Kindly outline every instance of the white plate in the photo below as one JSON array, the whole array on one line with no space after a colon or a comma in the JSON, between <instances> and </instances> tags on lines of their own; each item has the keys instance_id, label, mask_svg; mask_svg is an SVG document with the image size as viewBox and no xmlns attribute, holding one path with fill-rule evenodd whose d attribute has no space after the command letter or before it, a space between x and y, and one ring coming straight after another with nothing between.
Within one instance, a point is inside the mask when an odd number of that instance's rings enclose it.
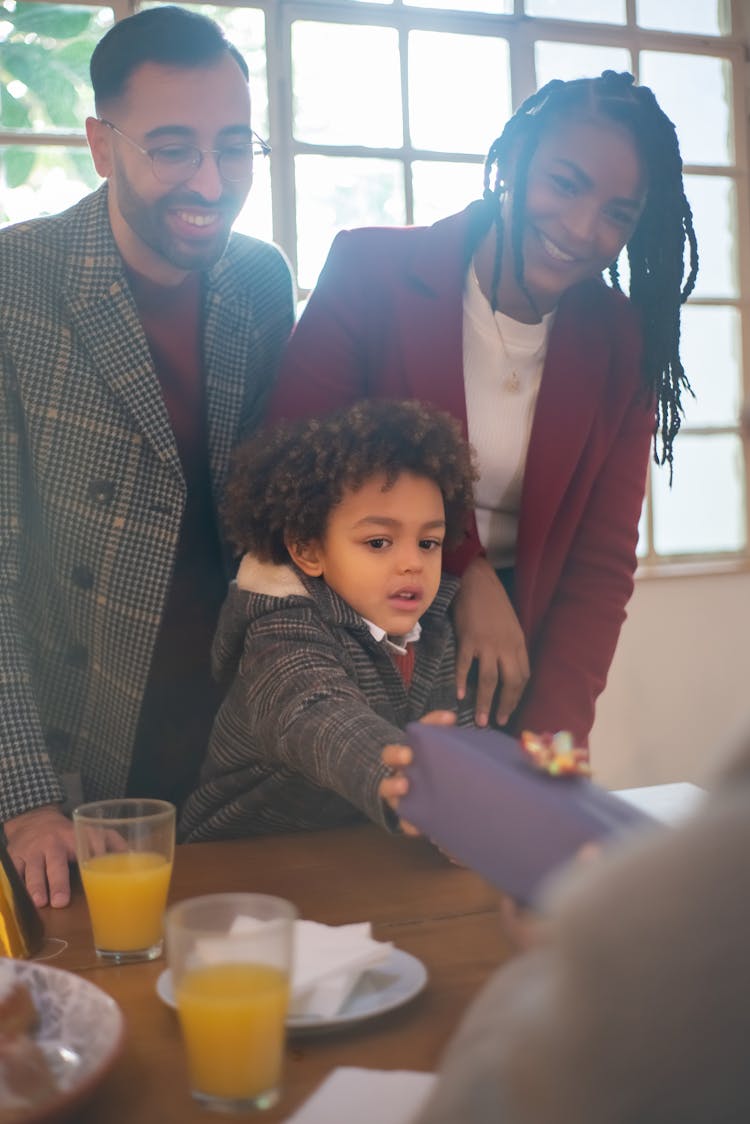
<instances>
[{"instance_id":1,"label":"white plate","mask_svg":"<svg viewBox=\"0 0 750 1124\"><path fill-rule=\"evenodd\" d=\"M306 1033L337 1030L395 1009L411 1000L424 988L428 978L426 968L420 960L402 950L394 948L387 959L378 967L364 972L357 985L340 1011L335 1015L327 1018L311 1016L292 1016L287 1019L287 1030L295 1033L302 1032ZM156 990L163 1002L172 1007L176 1007L170 970L161 973L156 982Z\"/></svg>"},{"instance_id":2,"label":"white plate","mask_svg":"<svg viewBox=\"0 0 750 1124\"><path fill-rule=\"evenodd\" d=\"M124 1035L124 1019L120 1008L112 998L85 978L63 970L35 962L8 960L0 960L3 973L10 971L28 987L39 1016L39 1023L32 1036L44 1054L57 1084L57 1091L52 1097L18 1115L18 1124L41 1124L45 1121L66 1119L86 1098L114 1062L122 1046Z\"/></svg>"}]
</instances>

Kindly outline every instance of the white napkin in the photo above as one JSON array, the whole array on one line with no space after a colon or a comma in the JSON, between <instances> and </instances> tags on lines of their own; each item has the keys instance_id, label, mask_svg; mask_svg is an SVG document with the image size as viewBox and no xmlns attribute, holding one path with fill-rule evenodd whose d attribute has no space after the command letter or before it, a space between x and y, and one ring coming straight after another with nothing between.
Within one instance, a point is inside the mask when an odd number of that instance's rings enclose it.
<instances>
[{"instance_id":1,"label":"white napkin","mask_svg":"<svg viewBox=\"0 0 750 1124\"><path fill-rule=\"evenodd\" d=\"M364 971L382 964L389 956L393 947L391 943L372 940L370 923L329 926L311 921L300 920L295 923L294 962L289 1013L291 1017L310 1016L330 1018L342 1008Z\"/></svg>"},{"instance_id":2,"label":"white napkin","mask_svg":"<svg viewBox=\"0 0 750 1124\"><path fill-rule=\"evenodd\" d=\"M332 1018L343 1007L364 971L382 964L389 956L393 947L391 943L372 940L370 923L330 926L306 920L297 920L294 924L293 963L289 1017ZM233 923L226 937L204 938L196 942L192 957L195 963L210 964L227 957L227 945L234 960L256 960L260 939L265 946L264 957L273 964L273 950L278 941L279 922L265 922L240 916ZM243 948L242 937L252 935L253 941Z\"/></svg>"},{"instance_id":3,"label":"white napkin","mask_svg":"<svg viewBox=\"0 0 750 1124\"><path fill-rule=\"evenodd\" d=\"M355 1117L358 1124L409 1124L424 1105L436 1079L433 1074L410 1071L383 1071L349 1067L342 1067L334 1070L299 1109L284 1124L350 1124Z\"/></svg>"},{"instance_id":4,"label":"white napkin","mask_svg":"<svg viewBox=\"0 0 750 1124\"><path fill-rule=\"evenodd\" d=\"M690 815L697 807L706 794L704 789L689 782L677 782L618 790L614 794L656 819L671 826Z\"/></svg>"}]
</instances>

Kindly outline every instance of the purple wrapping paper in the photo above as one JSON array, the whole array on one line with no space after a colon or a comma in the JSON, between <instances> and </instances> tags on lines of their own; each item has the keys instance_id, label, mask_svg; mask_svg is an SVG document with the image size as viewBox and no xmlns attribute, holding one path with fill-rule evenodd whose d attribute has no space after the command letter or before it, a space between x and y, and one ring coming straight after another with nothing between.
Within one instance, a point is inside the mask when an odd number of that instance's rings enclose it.
<instances>
[{"instance_id":1,"label":"purple wrapping paper","mask_svg":"<svg viewBox=\"0 0 750 1124\"><path fill-rule=\"evenodd\" d=\"M533 904L542 881L556 868L574 856L583 844L623 833L634 828L657 826L653 819L582 776L552 777L536 769L516 740L498 731L413 724L406 726L407 739L413 750L414 762L406 771L410 790L399 804L399 816L414 824L439 847L524 905Z\"/></svg>"}]
</instances>

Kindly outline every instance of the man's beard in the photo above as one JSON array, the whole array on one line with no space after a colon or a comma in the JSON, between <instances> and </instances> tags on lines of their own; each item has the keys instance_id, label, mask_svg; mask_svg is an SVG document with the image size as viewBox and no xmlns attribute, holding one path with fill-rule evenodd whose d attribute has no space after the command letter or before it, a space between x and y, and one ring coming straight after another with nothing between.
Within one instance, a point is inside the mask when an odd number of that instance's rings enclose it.
<instances>
[{"instance_id":1,"label":"man's beard","mask_svg":"<svg viewBox=\"0 0 750 1124\"><path fill-rule=\"evenodd\" d=\"M209 201L181 184L154 202L145 202L130 182L119 160L115 170L117 204L124 221L147 247L178 269L188 272L208 269L220 259L226 247L233 222L240 210L244 200L230 194L223 195L219 201ZM189 209L196 206L208 206L221 212L214 239L193 246L187 245L172 232L166 218L168 212L180 206Z\"/></svg>"}]
</instances>

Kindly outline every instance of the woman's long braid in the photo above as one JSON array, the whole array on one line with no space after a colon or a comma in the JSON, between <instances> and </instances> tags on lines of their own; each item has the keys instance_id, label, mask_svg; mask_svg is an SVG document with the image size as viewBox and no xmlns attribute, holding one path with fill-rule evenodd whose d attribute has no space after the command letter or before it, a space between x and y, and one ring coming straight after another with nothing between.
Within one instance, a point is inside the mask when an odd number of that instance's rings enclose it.
<instances>
[{"instance_id":1,"label":"woman's long braid","mask_svg":"<svg viewBox=\"0 0 750 1124\"><path fill-rule=\"evenodd\" d=\"M632 93L643 107L639 118L650 127L637 135L648 168L649 189L643 215L627 247L630 270L630 298L641 311L644 337L644 375L656 398L656 433L661 432L661 451L654 449L656 461L669 464L671 478L673 459L673 443L680 428L682 415L682 390L693 393L680 358L680 308L694 288L698 267L698 251L691 210L683 190L681 158L674 126L658 105L651 90L633 86ZM689 271L683 286L685 241L689 246Z\"/></svg>"},{"instance_id":2,"label":"woman's long braid","mask_svg":"<svg viewBox=\"0 0 750 1124\"><path fill-rule=\"evenodd\" d=\"M683 390L693 393L679 357L680 307L694 287L699 260L691 210L684 194L679 147L674 127L648 88L635 86L631 75L606 71L600 78L550 82L525 101L491 147L485 165L485 199L492 202L498 234L491 291L494 311L502 259L503 229L500 205L512 167L514 200L511 235L515 279L534 309L535 305L524 283L522 245L525 209L516 202L525 199L528 167L541 135L553 118L581 110L601 113L627 127L633 135L646 166L649 186L644 212L627 247L630 269L630 298L641 314L643 327L643 373L645 386L655 397L654 456L658 463L668 462L672 473L673 443L681 424ZM619 271L615 261L608 271L614 288L620 288ZM685 241L689 248L689 271L683 287ZM661 436L661 450L657 450L657 435Z\"/></svg>"}]
</instances>

